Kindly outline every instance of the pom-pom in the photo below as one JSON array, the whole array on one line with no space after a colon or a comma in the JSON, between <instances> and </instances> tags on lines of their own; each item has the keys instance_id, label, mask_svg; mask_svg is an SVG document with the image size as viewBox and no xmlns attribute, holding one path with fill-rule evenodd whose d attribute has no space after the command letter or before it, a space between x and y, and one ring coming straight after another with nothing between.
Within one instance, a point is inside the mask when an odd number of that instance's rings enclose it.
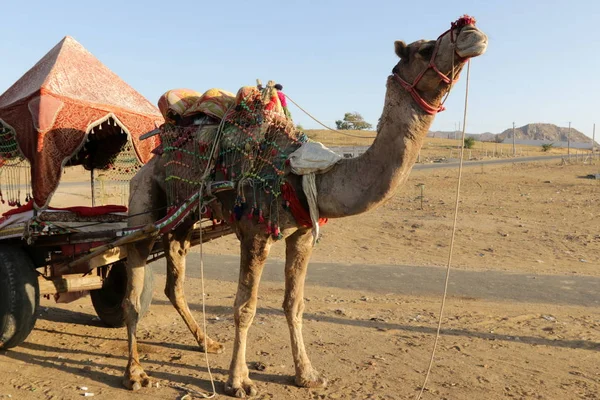
<instances>
[{"instance_id":1,"label":"pom-pom","mask_svg":"<svg viewBox=\"0 0 600 400\"><path fill-rule=\"evenodd\" d=\"M454 22L451 25L452 28L460 28L467 25L475 25L476 21L476 19L475 18L465 14Z\"/></svg>"}]
</instances>

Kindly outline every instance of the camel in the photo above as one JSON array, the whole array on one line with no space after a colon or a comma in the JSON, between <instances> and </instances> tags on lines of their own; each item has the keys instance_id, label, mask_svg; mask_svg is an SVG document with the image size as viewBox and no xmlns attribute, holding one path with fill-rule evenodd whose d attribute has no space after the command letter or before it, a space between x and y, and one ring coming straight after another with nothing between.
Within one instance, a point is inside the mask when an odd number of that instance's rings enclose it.
<instances>
[{"instance_id":1,"label":"camel","mask_svg":"<svg viewBox=\"0 0 600 400\"><path fill-rule=\"evenodd\" d=\"M326 173L317 175L318 205L320 217L339 218L360 214L376 208L392 197L396 191L407 179L436 113L443 109L443 98L450 90L467 59L481 55L487 50L487 36L474 26L474 20L465 16L457 21L436 40L420 40L407 45L402 41L395 41L395 52L399 59L388 78L384 107L377 128L377 135L371 147L360 157L342 160ZM225 394L240 398L257 395L257 387L250 378L246 360L247 335L256 312L258 291L261 274L271 247L277 240L265 230L264 224L252 219L243 218L230 223L240 242L241 255L239 280L234 305L235 337L229 375L224 387ZM310 388L325 387L327 378L312 365L305 348L302 331L304 304L304 283L313 246L312 228L298 224L288 209L279 206L281 235L286 245L284 310L290 332L292 354L295 366L295 382L298 386ZM217 353L223 352L223 345L205 336L191 314L183 292L185 257L190 246L191 228L195 221L190 220L182 224L163 237L167 267L167 279L165 293L182 317L203 351ZM136 390L150 385L150 380L142 368L137 351L136 330L139 317L141 291L143 287L145 264L154 238L128 245L128 285L124 306L129 344L129 360L122 383L129 389ZM159 219L165 200L164 166L159 157L155 157L138 172L131 182L130 211L132 226L145 225ZM224 192L216 196L226 221L233 211L236 193ZM293 186L306 207L300 177L290 173L285 178L287 183Z\"/></svg>"}]
</instances>

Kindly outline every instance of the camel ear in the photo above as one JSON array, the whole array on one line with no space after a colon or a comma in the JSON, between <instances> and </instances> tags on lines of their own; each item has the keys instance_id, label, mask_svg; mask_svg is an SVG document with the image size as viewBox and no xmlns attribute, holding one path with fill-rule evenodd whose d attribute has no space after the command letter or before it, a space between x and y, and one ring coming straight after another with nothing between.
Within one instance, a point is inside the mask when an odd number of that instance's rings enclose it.
<instances>
[{"instance_id":1,"label":"camel ear","mask_svg":"<svg viewBox=\"0 0 600 400\"><path fill-rule=\"evenodd\" d=\"M403 58L407 58L408 56L408 47L404 41L395 41L394 45L395 47L395 52L401 59Z\"/></svg>"}]
</instances>

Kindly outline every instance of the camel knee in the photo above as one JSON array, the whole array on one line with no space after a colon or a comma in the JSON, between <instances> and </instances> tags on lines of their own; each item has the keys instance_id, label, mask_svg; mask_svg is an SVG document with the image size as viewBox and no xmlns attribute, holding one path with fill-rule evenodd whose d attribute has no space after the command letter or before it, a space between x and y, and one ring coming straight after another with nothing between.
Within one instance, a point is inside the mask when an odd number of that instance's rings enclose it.
<instances>
[{"instance_id":1,"label":"camel knee","mask_svg":"<svg viewBox=\"0 0 600 400\"><path fill-rule=\"evenodd\" d=\"M303 298L297 299L290 297L286 297L284 301L282 306L287 319L292 322L300 322L305 308L304 300Z\"/></svg>"},{"instance_id":2,"label":"camel knee","mask_svg":"<svg viewBox=\"0 0 600 400\"><path fill-rule=\"evenodd\" d=\"M182 285L170 284L168 281L165 287L164 292L166 296L171 302L175 306L182 305L184 302L184 294Z\"/></svg>"},{"instance_id":3,"label":"camel knee","mask_svg":"<svg viewBox=\"0 0 600 400\"><path fill-rule=\"evenodd\" d=\"M252 323L256 312L256 307L248 305L242 307L237 310L234 316L235 318L235 322L238 327L245 328L249 327Z\"/></svg>"},{"instance_id":4,"label":"camel knee","mask_svg":"<svg viewBox=\"0 0 600 400\"><path fill-rule=\"evenodd\" d=\"M122 303L122 307L124 311L125 319L128 320L138 320L141 308L138 300L137 302L127 296Z\"/></svg>"}]
</instances>

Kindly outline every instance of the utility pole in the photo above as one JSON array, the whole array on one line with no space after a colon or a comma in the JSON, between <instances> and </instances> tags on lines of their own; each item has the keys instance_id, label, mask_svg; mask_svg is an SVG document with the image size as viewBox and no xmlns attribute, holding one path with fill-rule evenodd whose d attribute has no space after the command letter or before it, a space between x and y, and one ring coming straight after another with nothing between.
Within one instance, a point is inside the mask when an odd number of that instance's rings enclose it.
<instances>
[{"instance_id":1,"label":"utility pole","mask_svg":"<svg viewBox=\"0 0 600 400\"><path fill-rule=\"evenodd\" d=\"M593 132L592 149L592 157L595 150L595 122L593 125Z\"/></svg>"},{"instance_id":2,"label":"utility pole","mask_svg":"<svg viewBox=\"0 0 600 400\"><path fill-rule=\"evenodd\" d=\"M513 152L513 157L516 157L515 139L515 122L513 122L512 136Z\"/></svg>"},{"instance_id":3,"label":"utility pole","mask_svg":"<svg viewBox=\"0 0 600 400\"><path fill-rule=\"evenodd\" d=\"M568 155L570 155L570 140L571 126L571 122L569 122L568 134L567 137L568 151Z\"/></svg>"}]
</instances>

